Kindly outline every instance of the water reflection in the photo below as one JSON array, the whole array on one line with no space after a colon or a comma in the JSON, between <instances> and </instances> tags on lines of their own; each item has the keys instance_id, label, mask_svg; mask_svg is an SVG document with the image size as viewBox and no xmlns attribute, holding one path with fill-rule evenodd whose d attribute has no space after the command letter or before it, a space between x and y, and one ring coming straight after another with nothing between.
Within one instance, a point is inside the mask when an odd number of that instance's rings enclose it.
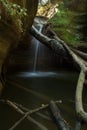
<instances>
[{"instance_id":1,"label":"water reflection","mask_svg":"<svg viewBox=\"0 0 87 130\"><path fill-rule=\"evenodd\" d=\"M65 76L63 74L59 74L55 72L43 72L37 71L39 72L21 72L17 74L19 77L24 77L29 78L29 77L33 78L38 77L55 77L59 75L61 76Z\"/></svg>"},{"instance_id":2,"label":"water reflection","mask_svg":"<svg viewBox=\"0 0 87 130\"><path fill-rule=\"evenodd\" d=\"M29 109L36 108L42 105L42 104L46 104L49 103L50 100L63 100L63 104L59 104L60 108L63 112L63 114L66 120L68 120L73 127L74 127L75 122L74 109L74 103L68 101L70 99L74 100L74 96L75 88L78 76L78 75L76 72L62 71L57 72L38 72L34 73L26 72L22 72L16 73L12 75L11 74L7 76L7 84L2 96L2 98L8 99L10 100L18 103L21 104ZM1 109L1 110L3 114L0 113L1 117L0 115L1 128L4 130L8 129L8 127L11 127L14 123L19 117L16 112L16 116L15 118L15 113L12 109L11 113L13 113L13 117L12 117L6 121L3 116L4 112L4 111L8 113L8 115L10 114L10 110L8 110L6 104L4 108L5 109ZM36 114L33 114L32 117L36 120L40 122L41 124L45 125L48 129L53 130L57 130L57 128L53 121L46 118L42 118L44 117ZM24 130L26 127L26 130L30 129L35 130L39 130L38 126L26 120L25 120L14 130ZM48 109L44 110L39 112L50 118L50 113ZM11 118L12 118L12 122L8 125L8 122L9 124ZM3 121L6 125L4 127L3 125ZM2 104L1 107L2 108Z\"/></svg>"},{"instance_id":3,"label":"water reflection","mask_svg":"<svg viewBox=\"0 0 87 130\"><path fill-rule=\"evenodd\" d=\"M15 75L19 77L30 78L47 78L48 77L49 78L50 77L59 79L64 78L65 79L69 76L73 77L72 76L72 70L70 73L70 70L67 74L67 71L51 72L45 72L38 71L34 72L20 72ZM75 74L76 74L76 73L75 72Z\"/></svg>"}]
</instances>

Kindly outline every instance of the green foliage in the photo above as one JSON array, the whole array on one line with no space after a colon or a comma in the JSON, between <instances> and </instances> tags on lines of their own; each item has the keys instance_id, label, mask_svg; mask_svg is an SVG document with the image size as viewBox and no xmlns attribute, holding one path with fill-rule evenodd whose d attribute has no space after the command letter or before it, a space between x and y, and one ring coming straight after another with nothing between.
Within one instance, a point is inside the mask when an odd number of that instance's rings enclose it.
<instances>
[{"instance_id":1,"label":"green foliage","mask_svg":"<svg viewBox=\"0 0 87 130\"><path fill-rule=\"evenodd\" d=\"M13 31L14 31L18 34L24 31L23 28L23 23L24 25L23 21L24 17L26 20L27 13L26 12L27 10L23 8L22 9L19 5L15 4L12 3L7 1L8 0L0 0L0 9L1 15L0 13L1 18L0 21L2 21L13 29Z\"/></svg>"},{"instance_id":2,"label":"green foliage","mask_svg":"<svg viewBox=\"0 0 87 130\"><path fill-rule=\"evenodd\" d=\"M76 28L77 26L75 22L76 14L76 12L72 11L70 11L67 7L66 9L63 2L60 2L58 9L59 10L57 14L49 21L52 22L54 29L56 32L61 38L62 39L68 43L69 44L73 46L78 46L82 42L80 38L80 34L78 33L77 32Z\"/></svg>"}]
</instances>

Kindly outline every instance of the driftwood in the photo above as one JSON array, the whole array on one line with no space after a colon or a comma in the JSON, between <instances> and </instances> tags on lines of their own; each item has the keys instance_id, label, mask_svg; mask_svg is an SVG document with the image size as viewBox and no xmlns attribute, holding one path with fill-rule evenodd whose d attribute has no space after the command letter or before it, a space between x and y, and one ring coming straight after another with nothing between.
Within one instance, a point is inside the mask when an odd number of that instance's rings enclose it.
<instances>
[{"instance_id":1,"label":"driftwood","mask_svg":"<svg viewBox=\"0 0 87 130\"><path fill-rule=\"evenodd\" d=\"M85 122L87 122L87 113L84 111L83 106L82 99L82 95L84 84L87 71L87 62L83 59L75 54L68 46L64 41L57 37L59 36L55 35L55 33L51 33L53 34L53 38L52 39L47 37L48 36L44 36L43 34L38 33L37 29L34 27L32 27L31 32L33 36L35 36L36 39L40 40L40 42L46 45L47 46L48 46L57 53L60 54L58 53L62 53L63 55L62 51L67 54L65 55L70 57L68 57L71 61L72 59L73 65L75 65L76 68L77 66L77 70L78 68L80 72L77 85L76 90L76 98L75 103L76 107L76 111L78 118L79 118ZM61 44L63 48L60 52L59 50ZM55 41L57 42L54 42Z\"/></svg>"}]
</instances>

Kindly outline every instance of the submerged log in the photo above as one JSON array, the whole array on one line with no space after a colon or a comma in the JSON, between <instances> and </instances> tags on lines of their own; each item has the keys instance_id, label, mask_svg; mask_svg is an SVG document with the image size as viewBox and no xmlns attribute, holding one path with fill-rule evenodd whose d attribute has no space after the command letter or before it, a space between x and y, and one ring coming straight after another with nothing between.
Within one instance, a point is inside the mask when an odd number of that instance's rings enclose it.
<instances>
[{"instance_id":1,"label":"submerged log","mask_svg":"<svg viewBox=\"0 0 87 130\"><path fill-rule=\"evenodd\" d=\"M59 109L56 105L54 101L51 101L49 105L51 112L55 122L56 122L56 124L59 130L71 130L70 126L68 124L64 119L60 113L61 113Z\"/></svg>"}]
</instances>

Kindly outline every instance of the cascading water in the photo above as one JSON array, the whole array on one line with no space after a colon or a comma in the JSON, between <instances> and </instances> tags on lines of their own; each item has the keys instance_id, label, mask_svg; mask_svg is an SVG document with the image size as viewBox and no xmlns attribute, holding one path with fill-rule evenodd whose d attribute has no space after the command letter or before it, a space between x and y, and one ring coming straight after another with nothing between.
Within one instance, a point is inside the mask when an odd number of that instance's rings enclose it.
<instances>
[{"instance_id":1,"label":"cascading water","mask_svg":"<svg viewBox=\"0 0 87 130\"><path fill-rule=\"evenodd\" d=\"M39 46L40 42L39 41L35 39L35 46L36 44L35 52L34 65L33 71L35 72L36 70L37 65L38 53ZM41 33L43 26L43 24L38 24L39 30L40 34Z\"/></svg>"}]
</instances>

